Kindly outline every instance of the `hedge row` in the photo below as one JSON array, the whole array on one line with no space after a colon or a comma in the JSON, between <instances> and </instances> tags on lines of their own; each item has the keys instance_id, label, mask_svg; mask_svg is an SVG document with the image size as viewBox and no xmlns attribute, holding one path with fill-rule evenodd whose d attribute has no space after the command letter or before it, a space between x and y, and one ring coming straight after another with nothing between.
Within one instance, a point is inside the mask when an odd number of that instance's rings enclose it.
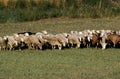
<instances>
[{"instance_id":1,"label":"hedge row","mask_svg":"<svg viewBox=\"0 0 120 79\"><path fill-rule=\"evenodd\" d=\"M38 20L44 18L62 17L79 18L98 18L113 17L119 17L120 15L120 0L1 0L0 3L0 22L18 22L29 21L33 21Z\"/></svg>"}]
</instances>

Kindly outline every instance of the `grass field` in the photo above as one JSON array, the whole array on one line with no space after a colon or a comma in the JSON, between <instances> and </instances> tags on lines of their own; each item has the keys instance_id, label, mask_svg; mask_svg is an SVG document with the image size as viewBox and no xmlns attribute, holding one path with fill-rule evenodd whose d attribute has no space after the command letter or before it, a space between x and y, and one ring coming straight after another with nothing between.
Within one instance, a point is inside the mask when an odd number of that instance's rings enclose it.
<instances>
[{"instance_id":1,"label":"grass field","mask_svg":"<svg viewBox=\"0 0 120 79\"><path fill-rule=\"evenodd\" d=\"M120 49L108 49L104 50L92 48L85 48L81 49L71 48L73 49L55 50L43 50L45 51L37 50L27 50L17 51L19 50L11 51L0 51L0 79L120 79ZM34 22L16 23L10 23L0 24L0 36L6 35L10 35L16 32L26 31L39 32L37 31L47 30L49 34L50 33L56 34L55 33L69 32L72 30L76 30L78 31L86 29L105 29L120 30L120 20L96 19L98 20L92 19L73 19L63 18L59 18L57 19L46 19Z\"/></svg>"}]
</instances>

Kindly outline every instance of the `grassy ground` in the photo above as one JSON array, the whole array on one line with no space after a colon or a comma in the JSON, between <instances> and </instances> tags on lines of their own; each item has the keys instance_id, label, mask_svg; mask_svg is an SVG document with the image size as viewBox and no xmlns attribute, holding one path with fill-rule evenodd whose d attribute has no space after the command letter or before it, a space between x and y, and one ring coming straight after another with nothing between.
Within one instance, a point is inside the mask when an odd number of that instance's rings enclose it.
<instances>
[{"instance_id":1,"label":"grassy ground","mask_svg":"<svg viewBox=\"0 0 120 79\"><path fill-rule=\"evenodd\" d=\"M0 36L7 35L8 33L8 35L18 32L27 31L38 32L43 30L47 30L49 34L50 33L54 33L53 34L57 33L70 32L72 30L76 30L78 31L88 29L108 29L119 30L120 28L120 20L115 20L99 19L95 20L97 19L75 19L63 18L60 18L56 19L46 19L38 21L31 22L19 23L6 23L0 24Z\"/></svg>"},{"instance_id":2,"label":"grassy ground","mask_svg":"<svg viewBox=\"0 0 120 79\"><path fill-rule=\"evenodd\" d=\"M71 48L73 49L55 50L43 50L45 51L37 50L27 50L17 51L19 50L13 51L0 51L0 79L120 79L120 49L108 49L104 50L104 51L100 49L90 48L79 49ZM18 23L10 23L0 24L0 34L1 36L5 35L9 35L16 32L26 31L30 31L37 32L42 30L46 30L50 33L70 32L70 30L75 30L94 29L108 29L119 30L120 28L120 21L118 20L102 20L80 19L69 19L65 18L67 19L49 19L41 20L36 22Z\"/></svg>"},{"instance_id":3,"label":"grassy ground","mask_svg":"<svg viewBox=\"0 0 120 79\"><path fill-rule=\"evenodd\" d=\"M93 49L89 48L91 49L68 49L60 51L61 50L55 50L37 51L25 50L21 52L19 51L12 51L6 52L2 51L0 54L0 78L3 79L25 79L119 79L120 77L120 57L120 53L119 49L108 49L104 51L103 51L100 49Z\"/></svg>"}]
</instances>

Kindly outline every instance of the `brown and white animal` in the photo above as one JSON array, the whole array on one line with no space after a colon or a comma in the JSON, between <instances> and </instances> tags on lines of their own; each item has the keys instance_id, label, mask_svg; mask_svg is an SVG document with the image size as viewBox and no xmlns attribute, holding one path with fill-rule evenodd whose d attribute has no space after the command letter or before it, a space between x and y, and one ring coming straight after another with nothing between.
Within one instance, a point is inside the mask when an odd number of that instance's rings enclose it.
<instances>
[{"instance_id":1,"label":"brown and white animal","mask_svg":"<svg viewBox=\"0 0 120 79\"><path fill-rule=\"evenodd\" d=\"M54 49L58 48L60 51L62 48L62 43L53 35L51 36L43 36L43 39L47 40L49 44L50 44L52 49Z\"/></svg>"},{"instance_id":2,"label":"brown and white animal","mask_svg":"<svg viewBox=\"0 0 120 79\"><path fill-rule=\"evenodd\" d=\"M0 37L0 50L6 50L7 49L7 45L8 39L6 38Z\"/></svg>"},{"instance_id":3,"label":"brown and white animal","mask_svg":"<svg viewBox=\"0 0 120 79\"><path fill-rule=\"evenodd\" d=\"M9 41L7 43L9 50L13 50L18 46L18 42L15 40L14 36L4 36L4 38L5 38Z\"/></svg>"},{"instance_id":4,"label":"brown and white animal","mask_svg":"<svg viewBox=\"0 0 120 79\"><path fill-rule=\"evenodd\" d=\"M98 48L99 44L100 44L100 40L99 37L100 37L98 33L93 33L95 34L92 34L91 42L91 46L94 47Z\"/></svg>"},{"instance_id":5,"label":"brown and white animal","mask_svg":"<svg viewBox=\"0 0 120 79\"><path fill-rule=\"evenodd\" d=\"M68 41L67 37L63 34L56 34L55 37L56 38L58 39L58 42L59 40L62 45L62 47L66 47L68 43Z\"/></svg>"},{"instance_id":6,"label":"brown and white animal","mask_svg":"<svg viewBox=\"0 0 120 79\"><path fill-rule=\"evenodd\" d=\"M69 45L70 47L74 47L75 45L76 48L80 48L81 41L80 43L81 37L80 39L77 35L73 34L69 34L68 37Z\"/></svg>"},{"instance_id":7,"label":"brown and white animal","mask_svg":"<svg viewBox=\"0 0 120 79\"><path fill-rule=\"evenodd\" d=\"M117 44L120 44L120 36L116 34L112 34L108 33L107 35L107 39L108 43L110 43L112 46L113 47L115 48Z\"/></svg>"},{"instance_id":8,"label":"brown and white animal","mask_svg":"<svg viewBox=\"0 0 120 79\"><path fill-rule=\"evenodd\" d=\"M35 35L31 35L26 37L23 39L23 41L28 47L28 49L42 49L42 45L39 40Z\"/></svg>"}]
</instances>

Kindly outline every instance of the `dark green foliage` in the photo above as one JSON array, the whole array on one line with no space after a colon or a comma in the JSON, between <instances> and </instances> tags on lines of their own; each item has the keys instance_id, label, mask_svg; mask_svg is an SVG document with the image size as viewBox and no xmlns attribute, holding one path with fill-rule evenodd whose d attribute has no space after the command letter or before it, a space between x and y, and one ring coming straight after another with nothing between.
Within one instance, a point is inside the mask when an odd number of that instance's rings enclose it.
<instances>
[{"instance_id":1,"label":"dark green foliage","mask_svg":"<svg viewBox=\"0 0 120 79\"><path fill-rule=\"evenodd\" d=\"M55 6L57 5L55 3L51 4L49 3L51 2L43 0L42 2L37 5L34 1L35 0L30 0L30 3L26 3L25 0L18 0L16 4L15 4L10 0L7 7L5 7L1 2L0 5L0 22L16 22L31 21L40 20L38 19L47 18L62 17L79 18L99 18L112 17L116 17L120 16L120 6L119 8L120 3L119 1L116 3L110 2L110 0L81 0L81 2L78 1L80 0L66 0L66 3L62 3L62 1L61 1L59 6Z\"/></svg>"},{"instance_id":2,"label":"dark green foliage","mask_svg":"<svg viewBox=\"0 0 120 79\"><path fill-rule=\"evenodd\" d=\"M26 8L26 5L24 0L18 0L16 6L18 8Z\"/></svg>"}]
</instances>

